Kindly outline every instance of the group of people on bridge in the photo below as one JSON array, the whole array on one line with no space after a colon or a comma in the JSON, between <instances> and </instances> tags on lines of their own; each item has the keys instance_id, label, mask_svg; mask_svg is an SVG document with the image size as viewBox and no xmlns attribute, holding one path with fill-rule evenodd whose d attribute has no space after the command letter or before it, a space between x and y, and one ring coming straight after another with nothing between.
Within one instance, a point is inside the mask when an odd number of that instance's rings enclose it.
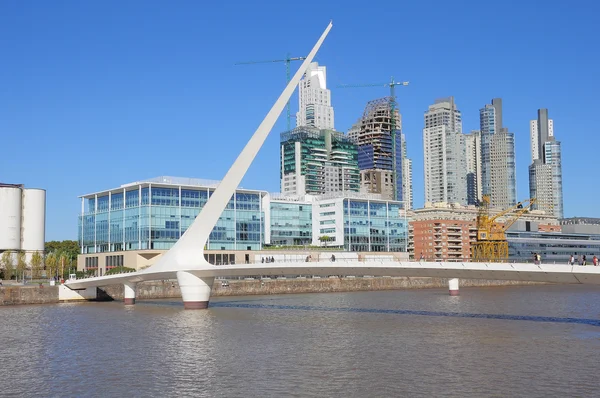
<instances>
[{"instance_id":1,"label":"group of people on bridge","mask_svg":"<svg viewBox=\"0 0 600 398\"><path fill-rule=\"evenodd\" d=\"M581 266L586 266L587 264L587 259L586 255L579 255L577 260L577 264ZM594 255L592 260L592 264L595 266L599 266L599 261L598 256ZM569 262L570 265L574 265L576 264L575 255L571 255Z\"/></svg>"}]
</instances>

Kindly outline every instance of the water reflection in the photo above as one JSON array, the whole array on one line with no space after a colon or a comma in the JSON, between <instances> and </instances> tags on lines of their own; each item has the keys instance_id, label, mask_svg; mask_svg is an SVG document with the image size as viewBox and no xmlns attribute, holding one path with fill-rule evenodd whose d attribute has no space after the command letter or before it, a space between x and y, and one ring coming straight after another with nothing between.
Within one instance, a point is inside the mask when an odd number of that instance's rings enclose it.
<instances>
[{"instance_id":1,"label":"water reflection","mask_svg":"<svg viewBox=\"0 0 600 398\"><path fill-rule=\"evenodd\" d=\"M600 289L565 286L535 286L498 289L463 289L460 297L448 297L444 290L431 290L320 294L214 299L208 311L184 311L180 300L141 301L134 306L123 306L120 302L30 306L0 307L0 337L3 363L9 369L0 390L0 396L99 397L126 396L197 396L220 397L287 396L309 397L333 396L356 397L381 396L599 396L597 381L597 354L600 350Z\"/></svg>"},{"instance_id":2,"label":"water reflection","mask_svg":"<svg viewBox=\"0 0 600 398\"><path fill-rule=\"evenodd\" d=\"M471 318L508 320L515 321L550 322L555 323L563 323L584 324L594 326L600 326L600 320L596 319L574 318L551 317L539 316L530 316L503 314L485 314L431 311L421 311L397 309L352 308L339 307L335 308L328 307L306 306L281 305L265 304L255 304L239 302L228 302L226 303L218 303L211 305L214 307L226 307L245 308L268 309L314 311L337 312L373 313L380 314L413 315L425 316L446 317Z\"/></svg>"}]
</instances>

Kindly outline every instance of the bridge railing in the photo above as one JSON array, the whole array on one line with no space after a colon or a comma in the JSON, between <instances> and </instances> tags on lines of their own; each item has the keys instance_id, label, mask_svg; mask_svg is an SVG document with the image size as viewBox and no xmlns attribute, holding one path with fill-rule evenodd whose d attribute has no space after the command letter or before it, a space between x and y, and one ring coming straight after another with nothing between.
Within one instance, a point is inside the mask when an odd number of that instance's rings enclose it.
<instances>
[{"instance_id":1,"label":"bridge railing","mask_svg":"<svg viewBox=\"0 0 600 398\"><path fill-rule=\"evenodd\" d=\"M452 263L466 263L475 262L470 258L431 259L401 259L397 258L392 255L388 256L379 256L375 255L371 256L365 256L349 258L336 256L335 259L328 257L313 258L308 256L300 258L294 256L273 258L274 261L267 260L266 257L263 258L264 262L259 260L247 265L263 265L267 266L281 264L301 263L303 262L309 264L322 263L357 264L355 263L372 264L380 264L392 262L417 264L422 262L425 263L437 262ZM527 260L510 260L497 263L502 263L515 264L513 263L538 264L533 259ZM572 265L566 262L546 261L541 260L541 264L562 264L566 266L574 266L583 265L576 263ZM125 271L118 273L112 273L109 275L122 275L136 271ZM82 278L78 278L79 280L97 277L98 276L87 275ZM217 267L224 265L237 265L235 264L218 264ZM588 266L592 265L589 261Z\"/></svg>"}]
</instances>

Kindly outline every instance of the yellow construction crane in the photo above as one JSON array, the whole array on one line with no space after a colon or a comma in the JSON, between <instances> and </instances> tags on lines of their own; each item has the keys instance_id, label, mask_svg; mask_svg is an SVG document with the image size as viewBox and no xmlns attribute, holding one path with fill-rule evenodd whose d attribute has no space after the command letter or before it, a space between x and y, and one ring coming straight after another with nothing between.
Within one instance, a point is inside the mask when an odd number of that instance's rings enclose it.
<instances>
[{"instance_id":1,"label":"yellow construction crane","mask_svg":"<svg viewBox=\"0 0 600 398\"><path fill-rule=\"evenodd\" d=\"M511 226L524 214L529 211L532 205L536 202L535 198L525 200L508 209L502 211L491 217L489 213L490 195L484 195L479 209L479 213L477 219L477 241L471 244L471 257L473 261L481 261L498 262L508 260L508 243L506 238L505 231ZM518 210L508 218L501 224L496 222L497 219L507 215L516 210Z\"/></svg>"}]
</instances>

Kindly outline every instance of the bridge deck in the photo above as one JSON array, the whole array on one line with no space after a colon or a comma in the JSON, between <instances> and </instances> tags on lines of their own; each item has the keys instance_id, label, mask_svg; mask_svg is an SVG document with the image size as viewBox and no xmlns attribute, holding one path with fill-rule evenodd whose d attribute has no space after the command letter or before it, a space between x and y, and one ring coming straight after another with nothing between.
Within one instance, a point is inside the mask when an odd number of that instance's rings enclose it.
<instances>
[{"instance_id":1,"label":"bridge deck","mask_svg":"<svg viewBox=\"0 0 600 398\"><path fill-rule=\"evenodd\" d=\"M179 270L190 272L200 277L228 277L294 275L316 275L320 276L339 275L409 277L431 277L530 281L575 284L600 284L600 267L541 264L537 265L528 263L471 263L412 262L378 261L359 262L353 261L301 262L207 266ZM142 271L76 280L67 282L68 287L75 289L131 282L139 282L153 280L176 279L177 271L152 272L148 270Z\"/></svg>"}]
</instances>

